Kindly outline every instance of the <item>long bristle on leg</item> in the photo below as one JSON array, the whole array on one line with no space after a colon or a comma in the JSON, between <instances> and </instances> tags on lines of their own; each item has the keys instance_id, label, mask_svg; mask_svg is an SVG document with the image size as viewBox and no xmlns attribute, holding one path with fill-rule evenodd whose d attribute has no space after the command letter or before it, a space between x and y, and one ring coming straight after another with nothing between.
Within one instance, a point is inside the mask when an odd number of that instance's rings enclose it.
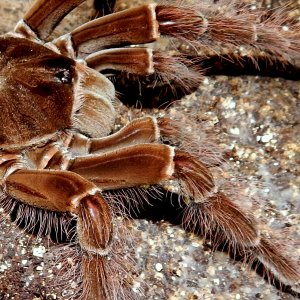
<instances>
[{"instance_id":1,"label":"long bristle on leg","mask_svg":"<svg viewBox=\"0 0 300 300\"><path fill-rule=\"evenodd\" d=\"M174 87L172 91L176 95L176 89L181 89L185 94L189 93L199 86L203 79L203 70L199 67L196 64L193 60L188 59L182 55L174 55L172 56L155 50L154 55L154 68L159 81L163 83L169 84L172 89L173 85Z\"/></svg>"},{"instance_id":2,"label":"long bristle on leg","mask_svg":"<svg viewBox=\"0 0 300 300\"><path fill-rule=\"evenodd\" d=\"M230 252L235 256L243 255L245 259L250 265L255 261L259 262L263 265L267 278L275 278L286 285L295 284L300 281L299 265L288 258L287 254L282 253L280 247L276 247L274 242L270 239L266 238L259 230L259 225L254 216L247 207L247 198L240 195L239 199L231 200L230 189L230 184L223 183L223 190L219 185L214 183L214 177L211 170L203 164L199 157L191 155L183 151L177 150L174 158L175 168L175 176L179 181L184 201L187 205L186 211L183 221L183 226L190 230L200 233L210 240L213 246L217 248L222 245L226 245ZM227 181L225 176L221 181Z\"/></svg>"},{"instance_id":3,"label":"long bristle on leg","mask_svg":"<svg viewBox=\"0 0 300 300\"><path fill-rule=\"evenodd\" d=\"M134 299L129 287L127 280L127 272L123 266L124 262L120 258L120 254L111 256L105 258L97 254L89 255L83 253L80 263L82 267L81 270L81 276L83 280L82 286L83 292L80 299L88 299L111 300L117 299L128 300Z\"/></svg>"},{"instance_id":4,"label":"long bristle on leg","mask_svg":"<svg viewBox=\"0 0 300 300\"><path fill-rule=\"evenodd\" d=\"M94 6L97 11L100 15L104 15L112 13L114 11L114 7L116 2L116 0L95 0L94 2Z\"/></svg>"},{"instance_id":5,"label":"long bristle on leg","mask_svg":"<svg viewBox=\"0 0 300 300\"><path fill-rule=\"evenodd\" d=\"M251 266L255 267L259 263L263 266L264 274L269 281L276 279L280 282L286 285L293 285L300 281L299 265L288 258L288 253L284 254L281 247L278 247L272 240L265 237L259 231L259 225L256 221L253 215L236 203L232 201L223 193L219 192L198 203L192 202L187 206L183 220L183 226L187 229L200 234L210 241L212 247L216 249L225 247L235 257L242 257L243 261Z\"/></svg>"},{"instance_id":6,"label":"long bristle on leg","mask_svg":"<svg viewBox=\"0 0 300 300\"><path fill-rule=\"evenodd\" d=\"M282 245L275 243L270 240L266 238L261 238L259 245L255 248L254 252L257 258L262 264L267 271L266 274L267 278L269 281L273 280L277 278L281 282L292 285L293 286L300 283L300 273L299 271L300 267L299 262L293 260L291 254L290 256L284 255L287 253Z\"/></svg>"},{"instance_id":7,"label":"long bristle on leg","mask_svg":"<svg viewBox=\"0 0 300 300\"><path fill-rule=\"evenodd\" d=\"M120 264L120 260L116 259L117 255L113 255L115 246L112 240L113 235L112 230L112 218L111 211L105 200L99 195L90 195L80 200L78 208L78 217L77 230L79 242L82 249L81 269L82 285L83 290L82 299L112 300L117 298L122 299L131 299L131 294L126 286L125 271L124 267Z\"/></svg>"},{"instance_id":8,"label":"long bristle on leg","mask_svg":"<svg viewBox=\"0 0 300 300\"><path fill-rule=\"evenodd\" d=\"M186 58L182 55L169 55L160 51L144 48L134 47L136 48L117 48L99 51L89 55L85 59L89 67L91 67L101 72L109 71L110 72L120 71L126 73L141 76L155 75L155 79L161 83L168 84L172 87L174 85L181 87L184 92L187 93L198 86L203 80L202 71L193 61Z\"/></svg>"},{"instance_id":9,"label":"long bristle on leg","mask_svg":"<svg viewBox=\"0 0 300 300\"><path fill-rule=\"evenodd\" d=\"M182 187L182 190L184 194L197 200L202 199L213 190L215 186L214 182L213 177L209 169L199 160L194 156L186 152L178 150L175 155L174 160L175 166L175 170L174 177L178 178L179 181Z\"/></svg>"},{"instance_id":10,"label":"long bristle on leg","mask_svg":"<svg viewBox=\"0 0 300 300\"><path fill-rule=\"evenodd\" d=\"M241 5L235 1L218 1L217 3L209 5L199 2L187 7L166 6L162 5L156 7L157 19L159 23L159 29L161 33L180 39L196 47L202 47L211 49L214 43L219 42L234 46L245 46L251 49L255 49L274 55L279 59L283 59L288 61L299 58L300 42L299 30L300 24L288 16L286 9L282 8L275 11L267 10L250 10L249 7Z\"/></svg>"},{"instance_id":11,"label":"long bristle on leg","mask_svg":"<svg viewBox=\"0 0 300 300\"><path fill-rule=\"evenodd\" d=\"M61 213L40 209L40 208L28 205L6 195L2 195L0 198L0 206L3 210L4 214L0 216L0 224L7 217L11 219L14 224L28 233L35 235L37 239L45 236L49 236L52 240L57 241L61 241L72 240L73 235L72 230L72 219L65 213Z\"/></svg>"},{"instance_id":12,"label":"long bristle on leg","mask_svg":"<svg viewBox=\"0 0 300 300\"><path fill-rule=\"evenodd\" d=\"M181 113L176 112L176 114L173 113L171 118L167 116L158 118L157 122L160 132L160 138L162 142L171 144L172 145L191 154L196 157L200 157L203 164L208 168L220 166L224 163L223 152L214 140L212 136L215 133L208 130L205 125L198 122L194 116L188 115L182 116Z\"/></svg>"},{"instance_id":13,"label":"long bristle on leg","mask_svg":"<svg viewBox=\"0 0 300 300\"><path fill-rule=\"evenodd\" d=\"M198 213L195 211L199 211L199 221L203 223L203 224L210 232L212 236L214 235L218 236L222 234L225 241L232 241L232 245L254 246L258 243L259 237L259 233L256 227L256 223L252 215L244 213L236 204L231 201L222 193L216 193L201 202L191 204L191 210L188 208L185 221L188 226L194 226L194 224L190 223L189 219L196 220L189 214Z\"/></svg>"}]
</instances>

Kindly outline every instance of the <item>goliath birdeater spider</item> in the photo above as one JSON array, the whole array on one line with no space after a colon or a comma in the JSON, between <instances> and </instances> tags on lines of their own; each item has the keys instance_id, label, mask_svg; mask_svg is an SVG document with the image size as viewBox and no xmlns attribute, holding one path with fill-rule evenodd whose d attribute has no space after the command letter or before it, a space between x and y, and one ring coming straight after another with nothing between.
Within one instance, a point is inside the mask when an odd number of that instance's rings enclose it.
<instances>
[{"instance_id":1,"label":"goliath birdeater spider","mask_svg":"<svg viewBox=\"0 0 300 300\"><path fill-rule=\"evenodd\" d=\"M163 81L182 85L185 90L201 81L202 77L201 71L183 56L173 56L145 47L135 45L153 42L162 34L182 41L193 48L201 47L213 48L214 43L224 43L236 46L243 45L251 50L258 50L287 61L299 58L300 41L299 24L288 18L284 10L269 12L261 10L253 11L233 1L219 1L220 11L212 12L210 1L201 1L190 6L166 4L162 5L150 4L130 9L93 20L64 35L49 42L47 39L61 19L85 0L36 0L14 30L0 37L1 90L0 101L2 125L0 131L0 161L2 198L1 203L6 212L12 212L17 202L22 208L17 219L24 218L28 229L35 222L28 219L28 211L42 209L60 214L64 220L68 214L76 217L82 281L82 294L77 296L86 299L128 299L133 296L127 289L124 278L115 276L123 268L114 266L114 249L117 243L117 216L123 212L115 201L122 201L120 196L115 196L114 191L137 187L148 193L152 185L165 184L173 180L182 197L184 207L183 226L189 230L197 229L214 244L224 243L235 253L244 256L246 262L261 262L270 278L275 278L284 284L293 285L299 281L299 266L290 260L272 240L260 233L255 218L239 199L230 199L236 186L219 179L223 160L216 147L205 139L202 141L184 131L187 124L166 116L160 117L146 116L134 120L115 133L111 134L117 117L118 105L113 84L105 76L107 70L114 70L140 76L155 74ZM136 206L136 199L129 193L125 200Z\"/></svg>"}]
</instances>

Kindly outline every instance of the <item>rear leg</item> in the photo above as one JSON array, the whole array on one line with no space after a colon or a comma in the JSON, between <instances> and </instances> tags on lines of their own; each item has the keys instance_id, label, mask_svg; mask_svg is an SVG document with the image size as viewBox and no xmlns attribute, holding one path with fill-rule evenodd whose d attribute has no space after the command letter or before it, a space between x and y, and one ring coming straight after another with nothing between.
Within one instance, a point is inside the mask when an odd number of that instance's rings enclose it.
<instances>
[{"instance_id":1,"label":"rear leg","mask_svg":"<svg viewBox=\"0 0 300 300\"><path fill-rule=\"evenodd\" d=\"M295 286L299 283L300 278L299 269L299 263L284 251L286 249L275 240L260 233L259 229L259 225L252 214L236 203L231 201L226 195L221 192L215 194L208 198L202 203L197 203L189 204L185 209L183 220L183 226L188 230L204 236L211 244L214 249L227 249L233 257L241 258L244 262L255 268L262 264L264 275L270 283L275 284L276 280L280 284Z\"/></svg>"},{"instance_id":2,"label":"rear leg","mask_svg":"<svg viewBox=\"0 0 300 300\"><path fill-rule=\"evenodd\" d=\"M242 255L246 261L251 265L254 263L263 265L265 273L269 280L273 282L277 279L281 284L294 285L300 282L299 263L299 257L295 256L293 260L287 251L288 247L282 247L271 234L267 236L260 232L261 224L259 224L249 207L249 203L252 199L242 194L242 184L238 183L240 181L228 178L228 173L221 170L223 162L220 152L218 155L218 148L211 144L204 146L207 142L206 138L197 140L192 136L186 141L181 138L182 130L186 125L178 123L174 128L174 121L166 120L168 126L165 125L163 131L166 139L172 144L176 143L176 140L183 140L178 146L183 148L187 143L191 148L193 155L205 165L212 174L214 181L214 187L207 193L203 193L202 189L197 185L197 179L193 177L193 172L188 160L182 160L179 155L177 159L177 171L184 176L185 180L181 182L182 201L185 202L182 222L184 227L190 231L199 233L208 239L215 248L226 245L234 256ZM193 144L193 140L198 146L198 153L196 150L197 146ZM188 154L183 153L183 157Z\"/></svg>"}]
</instances>

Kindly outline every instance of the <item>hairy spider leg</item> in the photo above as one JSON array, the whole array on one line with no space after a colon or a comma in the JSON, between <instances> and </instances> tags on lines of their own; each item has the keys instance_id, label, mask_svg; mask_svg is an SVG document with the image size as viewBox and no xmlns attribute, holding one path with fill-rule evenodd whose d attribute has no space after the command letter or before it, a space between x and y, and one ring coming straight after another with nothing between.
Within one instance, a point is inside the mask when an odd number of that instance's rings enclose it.
<instances>
[{"instance_id":1,"label":"hairy spider leg","mask_svg":"<svg viewBox=\"0 0 300 300\"><path fill-rule=\"evenodd\" d=\"M288 15L284 8L274 13L266 10L250 11L248 7L239 5L233 0L230 4L221 6L200 4L176 6L150 4L105 16L89 22L77 28L70 33L59 38L54 42L59 49L61 53L74 58L78 55L82 58L96 51L114 47L121 47L132 44L142 44L154 41L162 34L177 38L197 47L208 48L215 42L221 42L235 46L244 46L264 51L266 56L273 54L279 58L288 61L299 58L300 48L299 23L295 23ZM65 15L85 0L68 1L54 0L49 1L37 0L24 17L24 21L38 37L43 39L49 35ZM26 37L24 26L17 26L15 31L23 33ZM95 65L95 56L93 60Z\"/></svg>"},{"instance_id":2,"label":"hairy spider leg","mask_svg":"<svg viewBox=\"0 0 300 300\"><path fill-rule=\"evenodd\" d=\"M113 224L111 210L105 199L101 195L101 190L95 185L88 180L70 171L40 170L19 170L6 177L4 185L7 193L14 198L32 206L58 212L68 212L77 215L77 233L79 242L83 252L82 267L82 276L84 291L86 294L87 299L110 299L110 279L107 273L110 269L107 265L107 257L110 255L113 236Z\"/></svg>"},{"instance_id":3,"label":"hairy spider leg","mask_svg":"<svg viewBox=\"0 0 300 300\"><path fill-rule=\"evenodd\" d=\"M170 134L172 139L178 128L171 128L172 122L164 118L157 120L153 118L142 118L134 121L112 136L101 139L91 139L85 149L93 150L93 156L76 156L70 164L69 169L90 180L103 190L109 190L134 186L139 186L143 184L156 184L174 178L178 180L182 187L182 194L190 199L186 209L183 226L193 231L197 228L201 228L201 233L212 240L212 244L217 248L220 243L228 244L234 255L243 254L250 265L255 261L259 261L264 265L267 275L271 279L277 278L287 284L295 284L299 279L299 273L296 266L285 258L272 241L261 235L255 217L249 212L233 201L218 187L214 183L213 176L209 169L217 164L206 164L206 155L197 157L187 152L162 144L139 144L140 141L149 141L158 142ZM138 129L141 123L142 130Z\"/></svg>"},{"instance_id":4,"label":"hairy spider leg","mask_svg":"<svg viewBox=\"0 0 300 300\"><path fill-rule=\"evenodd\" d=\"M23 19L28 26L34 31L38 38L43 39L47 38L52 32L61 20L71 11L86 0L36 0L31 7L26 13Z\"/></svg>"},{"instance_id":5,"label":"hairy spider leg","mask_svg":"<svg viewBox=\"0 0 300 300\"><path fill-rule=\"evenodd\" d=\"M274 284L278 279L280 283L295 286L300 280L299 267L297 261L291 261L287 256L283 255L284 251L272 238L272 235L267 237L261 234L258 228L259 226L254 216L248 211L242 208L242 203L238 204L230 200L228 196L222 192L218 192L198 203L190 203L185 209L183 220L183 227L188 230L205 237L215 249L222 247L226 249L235 257L239 257L246 263L255 268L263 267L263 275L270 283Z\"/></svg>"}]
</instances>

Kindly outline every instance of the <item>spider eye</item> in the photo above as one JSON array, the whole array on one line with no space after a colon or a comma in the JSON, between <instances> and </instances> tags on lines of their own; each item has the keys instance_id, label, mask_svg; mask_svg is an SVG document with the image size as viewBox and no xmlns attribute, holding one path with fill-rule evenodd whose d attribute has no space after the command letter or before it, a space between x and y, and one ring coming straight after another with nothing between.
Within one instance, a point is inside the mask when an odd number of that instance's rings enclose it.
<instances>
[{"instance_id":1,"label":"spider eye","mask_svg":"<svg viewBox=\"0 0 300 300\"><path fill-rule=\"evenodd\" d=\"M71 83L72 79L72 74L71 76L70 70L66 69L60 69L62 70L58 70L55 74L55 76L58 80L59 79L60 82L64 84L67 84Z\"/></svg>"}]
</instances>

